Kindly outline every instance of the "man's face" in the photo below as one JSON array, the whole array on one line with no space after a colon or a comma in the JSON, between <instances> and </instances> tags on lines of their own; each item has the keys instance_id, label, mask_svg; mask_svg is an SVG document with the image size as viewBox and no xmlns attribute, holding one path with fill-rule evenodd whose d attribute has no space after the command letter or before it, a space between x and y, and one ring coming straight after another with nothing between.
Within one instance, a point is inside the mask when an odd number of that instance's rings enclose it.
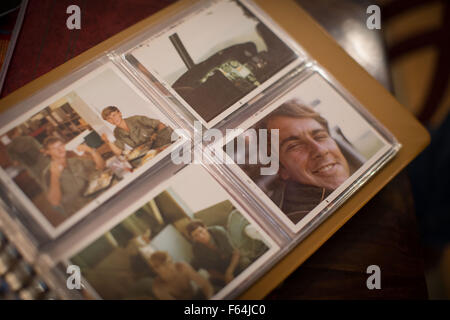
<instances>
[{"instance_id":1,"label":"man's face","mask_svg":"<svg viewBox=\"0 0 450 320\"><path fill-rule=\"evenodd\" d=\"M60 141L57 141L47 146L46 150L45 148L45 153L50 156L53 160L64 159L66 155L65 143L64 145L64 143Z\"/></svg>"},{"instance_id":2,"label":"man's face","mask_svg":"<svg viewBox=\"0 0 450 320\"><path fill-rule=\"evenodd\" d=\"M194 241L197 242L201 243L206 244L210 241L210 235L207 229L201 226L200 226L191 232L191 236Z\"/></svg>"},{"instance_id":3,"label":"man's face","mask_svg":"<svg viewBox=\"0 0 450 320\"><path fill-rule=\"evenodd\" d=\"M122 119L122 115L120 111L112 111L106 118L106 120L110 123L115 126L117 126L121 123Z\"/></svg>"},{"instance_id":4,"label":"man's face","mask_svg":"<svg viewBox=\"0 0 450 320\"><path fill-rule=\"evenodd\" d=\"M349 167L347 162L336 143L329 135L325 128L315 120L311 118L294 118L281 116L277 116L269 120L267 129L279 129L280 153L280 161L282 165L279 173L284 180L293 180L303 184L326 188L331 190L335 189L349 177Z\"/></svg>"}]
</instances>

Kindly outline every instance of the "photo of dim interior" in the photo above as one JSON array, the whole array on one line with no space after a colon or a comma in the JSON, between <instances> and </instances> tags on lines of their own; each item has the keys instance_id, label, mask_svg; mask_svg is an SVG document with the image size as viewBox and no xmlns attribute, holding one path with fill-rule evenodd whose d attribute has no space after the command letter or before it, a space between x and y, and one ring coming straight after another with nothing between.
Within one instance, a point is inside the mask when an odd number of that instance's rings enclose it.
<instances>
[{"instance_id":1,"label":"photo of dim interior","mask_svg":"<svg viewBox=\"0 0 450 320\"><path fill-rule=\"evenodd\" d=\"M80 266L83 277L102 299L207 299L216 295L236 277L268 250L259 233L228 200L223 201L193 213L186 203L169 187L70 259L72 263Z\"/></svg>"},{"instance_id":2,"label":"photo of dim interior","mask_svg":"<svg viewBox=\"0 0 450 320\"><path fill-rule=\"evenodd\" d=\"M294 59L294 54L273 32L259 21L255 30L263 39L267 47L267 51L258 52L255 44L251 42L240 43L226 48L215 53L200 63L195 64L176 33L169 37L175 49L185 64L188 70L179 78L175 82L172 86L205 120L209 121L256 88ZM251 14L246 12L250 19Z\"/></svg>"},{"instance_id":3,"label":"photo of dim interior","mask_svg":"<svg viewBox=\"0 0 450 320\"><path fill-rule=\"evenodd\" d=\"M144 66L148 65L162 76L183 99L206 121L211 121L232 105L240 100L297 58L296 54L265 24L257 18L254 14L238 1L222 1L211 6L175 28L172 28L159 39L151 40L148 45L138 49L133 55ZM204 29L202 25L210 25ZM196 32L191 32L196 27Z\"/></svg>"}]
</instances>

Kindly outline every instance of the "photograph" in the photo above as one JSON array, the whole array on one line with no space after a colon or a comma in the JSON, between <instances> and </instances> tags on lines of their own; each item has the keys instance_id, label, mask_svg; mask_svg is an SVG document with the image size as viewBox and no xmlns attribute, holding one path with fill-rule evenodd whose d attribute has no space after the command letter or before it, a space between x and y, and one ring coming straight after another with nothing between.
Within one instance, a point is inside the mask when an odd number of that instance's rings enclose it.
<instances>
[{"instance_id":1,"label":"photograph","mask_svg":"<svg viewBox=\"0 0 450 320\"><path fill-rule=\"evenodd\" d=\"M271 23L256 15L243 1L231 0L214 1L177 21L176 23L130 50L125 55L132 64L151 80L155 78L161 83L200 121L207 127L212 127L260 92L304 61L288 39Z\"/></svg>"},{"instance_id":2,"label":"photograph","mask_svg":"<svg viewBox=\"0 0 450 320\"><path fill-rule=\"evenodd\" d=\"M297 232L338 197L354 182L358 179L392 148L372 125L328 82L319 73L314 73L301 83L244 123L241 128L247 131L240 135L228 137L222 148L233 163L232 167L242 175L252 189L268 203L268 205L293 232ZM261 147L266 146L271 159L271 167L276 169L270 174L262 174L267 166L258 159L251 161L251 151ZM246 147L238 149L239 142Z\"/></svg>"},{"instance_id":3,"label":"photograph","mask_svg":"<svg viewBox=\"0 0 450 320\"><path fill-rule=\"evenodd\" d=\"M20 201L51 237L55 237L79 220L135 178L169 153L177 142L171 140L173 129L169 120L150 102L110 62L96 69L29 111L0 129L0 177Z\"/></svg>"},{"instance_id":4,"label":"photograph","mask_svg":"<svg viewBox=\"0 0 450 320\"><path fill-rule=\"evenodd\" d=\"M138 201L67 251L62 258L67 265L75 265L79 267L84 280L92 291L92 298L105 299L192 300L226 298L247 278L259 270L280 248L253 220L200 164L191 164L144 196Z\"/></svg>"}]
</instances>

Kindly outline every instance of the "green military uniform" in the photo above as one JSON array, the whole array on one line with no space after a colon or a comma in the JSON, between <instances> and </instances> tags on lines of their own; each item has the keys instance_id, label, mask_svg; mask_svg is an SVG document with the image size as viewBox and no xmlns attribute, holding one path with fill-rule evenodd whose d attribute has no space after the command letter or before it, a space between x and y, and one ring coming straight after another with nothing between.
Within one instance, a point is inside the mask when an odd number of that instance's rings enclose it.
<instances>
[{"instance_id":1,"label":"green military uniform","mask_svg":"<svg viewBox=\"0 0 450 320\"><path fill-rule=\"evenodd\" d=\"M79 210L91 201L94 197L85 197L84 194L88 186L90 179L97 173L95 162L89 159L78 157L68 158L66 167L62 171L59 179L62 197L61 202L59 207L64 214L68 216ZM50 187L50 164L44 171L43 175L46 182L47 191Z\"/></svg>"},{"instance_id":2,"label":"green military uniform","mask_svg":"<svg viewBox=\"0 0 450 320\"><path fill-rule=\"evenodd\" d=\"M157 133L156 139L153 142L149 147L153 149L171 143L171 135L173 130L171 128L167 127L158 132L158 127L161 123L160 121L143 116L134 116L124 119L130 131L117 127L114 130L114 135L116 139L115 143L117 147L124 150L125 144L133 148L135 148L150 141L151 136L155 133Z\"/></svg>"},{"instance_id":3,"label":"green military uniform","mask_svg":"<svg viewBox=\"0 0 450 320\"><path fill-rule=\"evenodd\" d=\"M233 247L238 249L240 253L239 267L242 271L246 268L254 261L269 249L262 241L250 238L246 233L245 228L251 223L247 220L246 220L238 210L234 209L229 215L227 224L227 228L229 235L230 241Z\"/></svg>"},{"instance_id":4,"label":"green military uniform","mask_svg":"<svg viewBox=\"0 0 450 320\"><path fill-rule=\"evenodd\" d=\"M7 146L7 152L9 156L12 161L16 161L26 169L32 178L42 185L41 176L42 172L48 165L50 161L48 157L47 157L41 152L42 146L34 137L28 136L20 136L13 139Z\"/></svg>"}]
</instances>

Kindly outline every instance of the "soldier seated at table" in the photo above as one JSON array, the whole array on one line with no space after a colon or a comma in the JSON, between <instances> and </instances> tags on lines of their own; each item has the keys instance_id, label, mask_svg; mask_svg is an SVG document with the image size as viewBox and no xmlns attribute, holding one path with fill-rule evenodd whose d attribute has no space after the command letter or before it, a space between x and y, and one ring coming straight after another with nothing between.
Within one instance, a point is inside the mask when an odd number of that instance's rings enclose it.
<instances>
[{"instance_id":1,"label":"soldier seated at table","mask_svg":"<svg viewBox=\"0 0 450 320\"><path fill-rule=\"evenodd\" d=\"M78 146L77 150L87 154L91 157L82 157L78 156L68 157L64 142L59 137L47 137L43 142L44 153L50 157L50 163L47 168L43 171L43 181L45 182L47 199L51 204L64 214L68 216L78 211L93 199L93 197L85 197L84 194L92 178L103 170L105 166L105 162L97 151L84 144Z\"/></svg>"},{"instance_id":2,"label":"soldier seated at table","mask_svg":"<svg viewBox=\"0 0 450 320\"><path fill-rule=\"evenodd\" d=\"M111 149L116 155L120 155L127 144L130 148L135 148L146 143L150 149L157 149L162 147L171 143L171 137L173 130L158 120L139 115L123 118L120 110L115 106L108 106L102 110L102 118L108 122L115 126L114 133L114 137L117 139L111 143L105 133L102 135L102 139L108 144Z\"/></svg>"},{"instance_id":3,"label":"soldier seated at table","mask_svg":"<svg viewBox=\"0 0 450 320\"><path fill-rule=\"evenodd\" d=\"M30 176L42 186L41 176L43 169L49 165L49 159L41 152L42 146L34 137L24 134L20 128L21 127L17 127L12 130L10 137L11 137L11 142L6 146L7 153L12 161L14 166L17 166L25 168Z\"/></svg>"}]
</instances>

